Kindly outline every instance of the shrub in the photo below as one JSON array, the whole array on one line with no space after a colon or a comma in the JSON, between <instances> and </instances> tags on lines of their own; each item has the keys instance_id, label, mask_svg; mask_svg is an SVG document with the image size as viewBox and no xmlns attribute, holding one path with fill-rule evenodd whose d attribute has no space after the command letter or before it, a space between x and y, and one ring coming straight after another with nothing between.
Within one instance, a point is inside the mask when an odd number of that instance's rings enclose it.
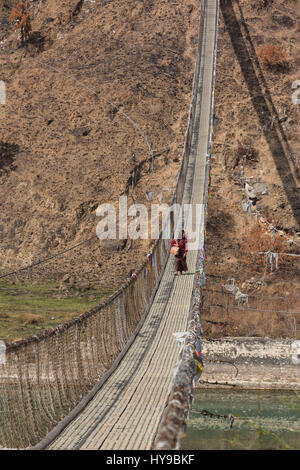
<instances>
[{"instance_id":1,"label":"shrub","mask_svg":"<svg viewBox=\"0 0 300 470\"><path fill-rule=\"evenodd\" d=\"M266 8L273 4L274 0L256 0L251 3L252 8L256 8L258 10Z\"/></svg>"},{"instance_id":2,"label":"shrub","mask_svg":"<svg viewBox=\"0 0 300 470\"><path fill-rule=\"evenodd\" d=\"M283 68L288 65L288 61L286 52L278 45L270 43L265 45L260 46L258 50L258 56L262 63L270 68L275 69Z\"/></svg>"},{"instance_id":3,"label":"shrub","mask_svg":"<svg viewBox=\"0 0 300 470\"><path fill-rule=\"evenodd\" d=\"M243 262L256 268L259 270L265 268L266 264L266 255L260 255L259 252L265 252L270 251L276 253L288 252L284 239L276 232L272 238L271 236L271 232L267 230L261 223L257 222L250 229L243 242L241 245L241 257ZM292 263L294 261L289 257L283 256L279 256L278 266L286 266Z\"/></svg>"},{"instance_id":4,"label":"shrub","mask_svg":"<svg viewBox=\"0 0 300 470\"><path fill-rule=\"evenodd\" d=\"M256 162L258 161L258 152L257 150L254 146L252 140L248 138L244 138L242 141L238 140L238 144L236 152L236 155L237 165L245 156L246 160Z\"/></svg>"},{"instance_id":5,"label":"shrub","mask_svg":"<svg viewBox=\"0 0 300 470\"><path fill-rule=\"evenodd\" d=\"M31 31L31 23L29 11L30 4L28 0L24 2L23 1L19 1L16 7L12 9L9 19L15 26L15 28L20 30L21 40L22 44L29 38Z\"/></svg>"}]
</instances>

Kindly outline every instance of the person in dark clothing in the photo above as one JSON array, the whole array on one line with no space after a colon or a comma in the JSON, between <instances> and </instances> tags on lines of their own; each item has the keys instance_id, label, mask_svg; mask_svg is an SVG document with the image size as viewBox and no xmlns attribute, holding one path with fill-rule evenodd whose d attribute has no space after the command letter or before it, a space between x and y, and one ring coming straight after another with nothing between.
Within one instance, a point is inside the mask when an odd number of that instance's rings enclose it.
<instances>
[{"instance_id":1,"label":"person in dark clothing","mask_svg":"<svg viewBox=\"0 0 300 470\"><path fill-rule=\"evenodd\" d=\"M182 238L180 239L175 239L171 242L171 246L174 247L178 247L179 249L178 254L175 255L176 273L174 274L176 274L188 271L187 262L186 263L187 245L187 239L185 236L184 229L182 232Z\"/></svg>"}]
</instances>

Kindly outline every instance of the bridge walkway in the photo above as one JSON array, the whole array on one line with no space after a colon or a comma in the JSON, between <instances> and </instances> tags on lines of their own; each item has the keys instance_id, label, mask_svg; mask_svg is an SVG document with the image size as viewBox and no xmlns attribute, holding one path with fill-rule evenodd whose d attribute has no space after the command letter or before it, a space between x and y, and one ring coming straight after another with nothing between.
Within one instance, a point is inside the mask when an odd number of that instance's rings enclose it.
<instances>
[{"instance_id":1,"label":"bridge walkway","mask_svg":"<svg viewBox=\"0 0 300 470\"><path fill-rule=\"evenodd\" d=\"M189 271L181 276L174 276L174 263L173 256L169 257L163 277L147 318L136 339L115 371L81 413L69 424L48 448L53 449L115 449L126 450L151 449L162 413L172 386L173 374L179 358L179 347L172 336L172 332L185 331L188 317L193 286L197 252L189 251L187 259ZM201 204L203 200L211 101L213 65L217 7L217 0L206 0L201 58L201 71L198 86L196 113L189 164L184 193L183 203Z\"/></svg>"}]
</instances>

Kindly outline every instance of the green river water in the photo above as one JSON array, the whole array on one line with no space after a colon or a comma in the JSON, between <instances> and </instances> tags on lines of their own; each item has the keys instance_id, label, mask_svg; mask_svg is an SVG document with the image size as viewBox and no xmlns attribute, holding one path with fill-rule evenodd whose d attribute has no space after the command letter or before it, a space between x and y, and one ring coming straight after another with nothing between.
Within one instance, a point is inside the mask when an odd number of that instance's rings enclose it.
<instances>
[{"instance_id":1,"label":"green river water","mask_svg":"<svg viewBox=\"0 0 300 470\"><path fill-rule=\"evenodd\" d=\"M187 425L186 436L182 441L181 449L188 450L236 450L240 449L247 450L263 450L300 449L300 393L284 391L256 391L212 389L195 389L194 394L194 401ZM231 430L228 419L200 415L202 409L220 415L233 415L235 419Z\"/></svg>"}]
</instances>

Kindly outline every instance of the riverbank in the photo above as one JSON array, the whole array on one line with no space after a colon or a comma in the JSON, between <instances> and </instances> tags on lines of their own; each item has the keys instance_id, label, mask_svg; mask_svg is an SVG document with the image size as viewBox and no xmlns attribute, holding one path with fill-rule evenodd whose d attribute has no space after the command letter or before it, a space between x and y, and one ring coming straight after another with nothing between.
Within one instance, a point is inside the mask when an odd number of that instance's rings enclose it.
<instances>
[{"instance_id":1,"label":"riverbank","mask_svg":"<svg viewBox=\"0 0 300 470\"><path fill-rule=\"evenodd\" d=\"M215 386L229 388L261 389L270 390L274 389L279 390L300 390L300 341L297 342L292 339L276 339L252 337L229 337L218 340L204 340L203 345L204 369L200 380L197 385L197 388L210 388Z\"/></svg>"}]
</instances>

